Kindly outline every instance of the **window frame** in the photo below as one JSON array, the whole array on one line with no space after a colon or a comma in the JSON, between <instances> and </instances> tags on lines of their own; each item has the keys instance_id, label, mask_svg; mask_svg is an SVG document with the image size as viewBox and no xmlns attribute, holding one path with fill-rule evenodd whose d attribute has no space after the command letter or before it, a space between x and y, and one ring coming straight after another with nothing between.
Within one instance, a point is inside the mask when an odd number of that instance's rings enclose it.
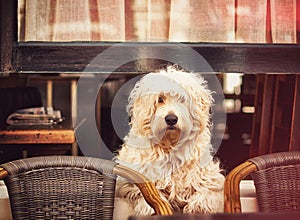
<instances>
[{"instance_id":1,"label":"window frame","mask_svg":"<svg viewBox=\"0 0 300 220\"><path fill-rule=\"evenodd\" d=\"M1 40L1 73L62 73L67 72L78 73L83 71L95 56L112 46L118 46L118 42L17 42L17 9L18 1L14 0L6 1L0 0L1 13L0 11L1 32L0 36ZM201 55L209 64L214 72L227 73L300 73L300 44L255 44L233 43L183 43L183 45L191 48ZM122 45L131 52L147 53L154 48L159 51L164 51L167 49L176 54L183 49L181 45L177 43L165 42L167 43L122 42ZM117 69L117 72L126 73L137 73L141 72L133 61ZM142 71L152 71L157 68L157 65L149 65ZM102 66L98 72L105 71L110 66ZM108 56L106 59L115 59ZM161 61L161 64L165 64L165 61Z\"/></svg>"}]
</instances>

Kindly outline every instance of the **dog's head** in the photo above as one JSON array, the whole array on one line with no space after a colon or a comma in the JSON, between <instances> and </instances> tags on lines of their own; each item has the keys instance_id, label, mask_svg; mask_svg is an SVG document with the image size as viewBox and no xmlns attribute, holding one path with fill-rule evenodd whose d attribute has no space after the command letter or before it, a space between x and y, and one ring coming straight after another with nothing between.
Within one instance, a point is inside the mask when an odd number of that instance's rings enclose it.
<instances>
[{"instance_id":1,"label":"dog's head","mask_svg":"<svg viewBox=\"0 0 300 220\"><path fill-rule=\"evenodd\" d=\"M210 109L212 102L212 97L211 92L208 88L204 79L198 75L178 70L172 67L156 73L150 73L144 76L141 80L137 82L129 97L128 112L131 119L131 129L134 134L141 137L147 137L153 145L157 144L166 149L173 147L188 140L194 139L195 135L199 135L205 131L210 129Z\"/></svg>"}]
</instances>

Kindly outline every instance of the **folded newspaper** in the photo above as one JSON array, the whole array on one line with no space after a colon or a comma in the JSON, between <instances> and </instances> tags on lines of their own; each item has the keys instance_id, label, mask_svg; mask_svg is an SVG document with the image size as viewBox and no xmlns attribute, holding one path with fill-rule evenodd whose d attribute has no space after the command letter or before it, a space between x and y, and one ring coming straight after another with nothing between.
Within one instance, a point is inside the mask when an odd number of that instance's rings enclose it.
<instances>
[{"instance_id":1,"label":"folded newspaper","mask_svg":"<svg viewBox=\"0 0 300 220\"><path fill-rule=\"evenodd\" d=\"M6 119L7 124L12 125L55 125L61 123L64 119L61 115L61 114L60 110L55 110L54 111L52 107L46 107L48 108L42 107L36 107L32 108L29 108L17 110L17 111L8 116L7 121Z\"/></svg>"}]
</instances>

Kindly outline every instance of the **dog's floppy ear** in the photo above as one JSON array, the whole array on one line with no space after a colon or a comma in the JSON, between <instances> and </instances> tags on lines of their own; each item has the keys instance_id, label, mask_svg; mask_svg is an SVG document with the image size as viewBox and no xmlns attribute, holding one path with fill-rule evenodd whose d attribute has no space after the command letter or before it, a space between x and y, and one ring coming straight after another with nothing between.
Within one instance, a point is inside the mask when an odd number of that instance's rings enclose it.
<instances>
[{"instance_id":1,"label":"dog's floppy ear","mask_svg":"<svg viewBox=\"0 0 300 220\"><path fill-rule=\"evenodd\" d=\"M155 106L154 104L156 99L156 95L152 94L144 94L146 95L138 96L128 110L129 110L129 115L131 119L130 124L131 128L138 134L143 135L149 135L151 132L151 124L150 126L151 120L151 116L154 114L155 110Z\"/></svg>"},{"instance_id":2,"label":"dog's floppy ear","mask_svg":"<svg viewBox=\"0 0 300 220\"><path fill-rule=\"evenodd\" d=\"M211 124L210 119L211 113L211 109L213 102L212 92L208 89L207 83L201 75L194 75L194 79L198 82L195 84L190 85L189 91L190 90L191 90L190 95L192 96L191 98L193 101L193 113L196 120L196 121L200 122L200 125L198 125L200 128L200 133L206 128L210 128Z\"/></svg>"},{"instance_id":3,"label":"dog's floppy ear","mask_svg":"<svg viewBox=\"0 0 300 220\"><path fill-rule=\"evenodd\" d=\"M202 111L208 114L209 114L213 103L213 98L211 93L208 89L204 88L203 91L200 96L200 106Z\"/></svg>"}]
</instances>

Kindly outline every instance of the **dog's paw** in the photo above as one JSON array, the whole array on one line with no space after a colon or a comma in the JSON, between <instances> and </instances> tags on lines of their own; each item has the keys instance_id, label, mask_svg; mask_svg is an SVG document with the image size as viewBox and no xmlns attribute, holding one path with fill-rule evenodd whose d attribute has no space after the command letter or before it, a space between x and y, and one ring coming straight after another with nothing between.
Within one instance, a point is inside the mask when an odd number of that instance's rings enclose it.
<instances>
[{"instance_id":1,"label":"dog's paw","mask_svg":"<svg viewBox=\"0 0 300 220\"><path fill-rule=\"evenodd\" d=\"M132 204L130 204L128 200L119 198L115 198L115 206L113 216L113 220L127 220L130 216L134 214Z\"/></svg>"},{"instance_id":2,"label":"dog's paw","mask_svg":"<svg viewBox=\"0 0 300 220\"><path fill-rule=\"evenodd\" d=\"M139 199L135 201L134 210L134 215L141 216L151 215L154 214L154 210L149 206L143 198L142 198L140 199Z\"/></svg>"},{"instance_id":3,"label":"dog's paw","mask_svg":"<svg viewBox=\"0 0 300 220\"><path fill-rule=\"evenodd\" d=\"M190 197L187 204L183 209L183 213L188 214L207 213L219 213L223 212L224 203L223 200L223 195L219 193L217 193L207 196L209 195L205 196L197 193Z\"/></svg>"}]
</instances>

